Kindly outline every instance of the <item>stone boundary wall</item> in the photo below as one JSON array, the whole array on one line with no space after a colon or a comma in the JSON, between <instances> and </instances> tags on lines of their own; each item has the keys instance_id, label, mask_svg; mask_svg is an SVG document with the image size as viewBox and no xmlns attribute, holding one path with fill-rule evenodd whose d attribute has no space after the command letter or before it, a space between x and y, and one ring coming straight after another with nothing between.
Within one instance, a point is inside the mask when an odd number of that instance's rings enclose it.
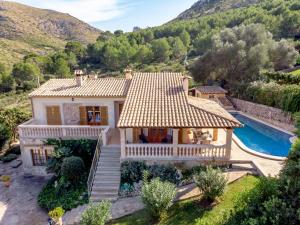
<instances>
[{"instance_id":1,"label":"stone boundary wall","mask_svg":"<svg viewBox=\"0 0 300 225\"><path fill-rule=\"evenodd\" d=\"M295 129L292 117L292 114L288 112L284 112L283 110L276 108L267 106L260 104L254 103L247 101L234 98L232 98L232 102L233 102L237 110L244 112L248 114L271 124L280 128L293 132Z\"/></svg>"}]
</instances>

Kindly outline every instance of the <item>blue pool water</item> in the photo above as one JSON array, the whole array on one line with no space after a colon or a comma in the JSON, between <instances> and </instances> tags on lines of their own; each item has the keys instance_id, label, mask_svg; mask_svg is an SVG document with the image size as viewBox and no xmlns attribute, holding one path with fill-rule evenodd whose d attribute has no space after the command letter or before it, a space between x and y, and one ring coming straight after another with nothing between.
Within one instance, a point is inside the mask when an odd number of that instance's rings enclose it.
<instances>
[{"instance_id":1,"label":"blue pool water","mask_svg":"<svg viewBox=\"0 0 300 225\"><path fill-rule=\"evenodd\" d=\"M242 128L237 128L234 130L234 134L249 148L258 152L271 155L284 157L288 155L291 145L290 139L292 136L286 133L264 124L256 121L240 114L233 114L234 117L241 122L245 126Z\"/></svg>"}]
</instances>

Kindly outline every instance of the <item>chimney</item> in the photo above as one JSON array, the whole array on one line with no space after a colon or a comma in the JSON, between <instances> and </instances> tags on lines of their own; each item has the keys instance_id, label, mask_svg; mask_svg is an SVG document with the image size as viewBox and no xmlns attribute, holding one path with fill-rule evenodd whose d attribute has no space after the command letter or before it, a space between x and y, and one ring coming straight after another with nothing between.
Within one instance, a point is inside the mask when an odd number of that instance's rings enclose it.
<instances>
[{"instance_id":1,"label":"chimney","mask_svg":"<svg viewBox=\"0 0 300 225\"><path fill-rule=\"evenodd\" d=\"M190 76L185 75L184 77L183 75L183 87L184 91L186 94L187 95L188 95L189 87L189 80L192 79Z\"/></svg>"},{"instance_id":2,"label":"chimney","mask_svg":"<svg viewBox=\"0 0 300 225\"><path fill-rule=\"evenodd\" d=\"M124 71L125 73L125 77L127 80L132 79L132 70L130 68L126 68Z\"/></svg>"},{"instance_id":3,"label":"chimney","mask_svg":"<svg viewBox=\"0 0 300 225\"><path fill-rule=\"evenodd\" d=\"M83 71L81 70L75 70L74 73L76 77L76 84L78 87L82 86L84 80L83 79Z\"/></svg>"}]
</instances>

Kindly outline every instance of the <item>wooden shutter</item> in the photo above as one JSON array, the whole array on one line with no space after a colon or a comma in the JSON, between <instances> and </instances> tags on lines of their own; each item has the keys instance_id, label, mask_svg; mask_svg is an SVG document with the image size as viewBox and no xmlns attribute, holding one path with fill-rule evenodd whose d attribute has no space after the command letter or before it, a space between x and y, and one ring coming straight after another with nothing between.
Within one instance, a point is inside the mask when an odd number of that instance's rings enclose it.
<instances>
[{"instance_id":1,"label":"wooden shutter","mask_svg":"<svg viewBox=\"0 0 300 225\"><path fill-rule=\"evenodd\" d=\"M184 129L180 128L178 134L178 144L183 144L183 130Z\"/></svg>"},{"instance_id":2,"label":"wooden shutter","mask_svg":"<svg viewBox=\"0 0 300 225\"><path fill-rule=\"evenodd\" d=\"M106 106L102 106L100 107L101 115L101 125L106 125L104 126L108 125L108 107Z\"/></svg>"},{"instance_id":3,"label":"wooden shutter","mask_svg":"<svg viewBox=\"0 0 300 225\"><path fill-rule=\"evenodd\" d=\"M58 106L46 106L47 120L47 124L50 125L60 125L62 124L61 120L60 107Z\"/></svg>"},{"instance_id":4,"label":"wooden shutter","mask_svg":"<svg viewBox=\"0 0 300 225\"><path fill-rule=\"evenodd\" d=\"M80 117L80 125L87 125L87 115L86 108L85 106L81 106L79 107Z\"/></svg>"}]
</instances>

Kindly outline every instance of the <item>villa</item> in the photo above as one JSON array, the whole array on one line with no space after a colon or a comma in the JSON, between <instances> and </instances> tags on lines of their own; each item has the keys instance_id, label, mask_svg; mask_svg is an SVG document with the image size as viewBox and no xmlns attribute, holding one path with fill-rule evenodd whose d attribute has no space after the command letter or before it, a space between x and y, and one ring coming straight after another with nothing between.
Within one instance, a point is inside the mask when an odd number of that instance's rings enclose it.
<instances>
[{"instance_id":1,"label":"villa","mask_svg":"<svg viewBox=\"0 0 300 225\"><path fill-rule=\"evenodd\" d=\"M38 88L29 95L32 105L33 118L19 126L19 133L24 171L34 175L45 175L45 164L53 150L53 146L48 146L43 143L49 138L62 139L92 139L99 140L95 154L89 179L90 190L95 199L102 199L106 196L101 195L101 191L106 193L109 198L113 198L117 192L120 169L120 161L131 160L142 160L154 162L205 162L216 161L225 162L230 160L233 128L242 127L241 123L237 120L216 102L211 100L188 95L189 77L185 76L180 73L135 73L125 70L125 78L98 78L94 76L83 76L80 71L76 71L76 79L54 79L50 80ZM114 178L117 180L109 188L101 186L101 182L109 181Z\"/></svg>"}]
</instances>

